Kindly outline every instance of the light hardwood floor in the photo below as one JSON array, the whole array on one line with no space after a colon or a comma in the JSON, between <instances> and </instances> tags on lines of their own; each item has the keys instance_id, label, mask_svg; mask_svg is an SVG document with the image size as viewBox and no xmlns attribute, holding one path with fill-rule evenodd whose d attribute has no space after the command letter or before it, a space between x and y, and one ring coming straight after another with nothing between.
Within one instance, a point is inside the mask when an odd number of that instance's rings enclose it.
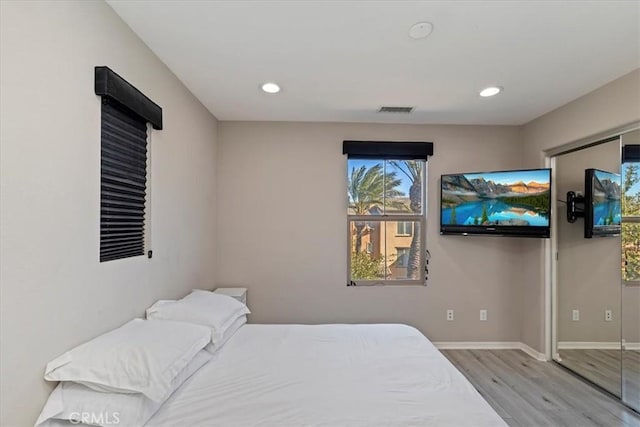
<instances>
[{"instance_id":1,"label":"light hardwood floor","mask_svg":"<svg viewBox=\"0 0 640 427\"><path fill-rule=\"evenodd\" d=\"M442 352L469 380L496 411L510 426L563 426L574 427L591 426L627 426L640 427L640 416L603 392L598 390L551 362L539 362L519 350L443 350Z\"/></svg>"},{"instance_id":2,"label":"light hardwood floor","mask_svg":"<svg viewBox=\"0 0 640 427\"><path fill-rule=\"evenodd\" d=\"M626 349L623 353L623 369L624 373L623 382L623 389L626 397L629 401L640 402L640 351L636 350L631 351Z\"/></svg>"},{"instance_id":3,"label":"light hardwood floor","mask_svg":"<svg viewBox=\"0 0 640 427\"><path fill-rule=\"evenodd\" d=\"M616 395L620 394L623 387L628 400L640 402L640 351L627 350L623 351L617 350L589 349L571 350L563 349L559 350L562 365L590 380ZM621 383L621 370L625 372Z\"/></svg>"},{"instance_id":4,"label":"light hardwood floor","mask_svg":"<svg viewBox=\"0 0 640 427\"><path fill-rule=\"evenodd\" d=\"M615 395L620 396L622 388L621 379L622 362L621 358L622 350L588 349L559 349L560 360L559 363L605 389Z\"/></svg>"}]
</instances>

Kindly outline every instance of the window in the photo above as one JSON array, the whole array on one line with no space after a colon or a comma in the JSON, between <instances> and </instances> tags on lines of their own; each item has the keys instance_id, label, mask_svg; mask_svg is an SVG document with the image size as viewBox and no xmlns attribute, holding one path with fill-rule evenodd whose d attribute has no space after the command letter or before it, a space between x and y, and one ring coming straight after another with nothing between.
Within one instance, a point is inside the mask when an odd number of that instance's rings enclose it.
<instances>
[{"instance_id":1,"label":"window","mask_svg":"<svg viewBox=\"0 0 640 427\"><path fill-rule=\"evenodd\" d=\"M397 228L396 235L408 235L408 236L412 235L412 223L410 222L405 221L401 221L397 223Z\"/></svg>"},{"instance_id":2,"label":"window","mask_svg":"<svg viewBox=\"0 0 640 427\"><path fill-rule=\"evenodd\" d=\"M640 285L640 146L636 145L624 145L623 150L622 177L622 217L621 226L623 263L622 268L622 274L623 280L626 285Z\"/></svg>"},{"instance_id":3,"label":"window","mask_svg":"<svg viewBox=\"0 0 640 427\"><path fill-rule=\"evenodd\" d=\"M432 143L381 143L345 141L344 151L347 155L348 235L348 285L424 284L425 256L426 249L424 242L426 219L426 159L432 152ZM394 152L399 144L416 144L420 149L419 155L411 151L407 154ZM382 144L373 146L373 154L367 154L367 144ZM388 155L383 152L387 148Z\"/></svg>"},{"instance_id":4,"label":"window","mask_svg":"<svg viewBox=\"0 0 640 427\"><path fill-rule=\"evenodd\" d=\"M157 129L162 129L162 113L160 108L122 78L107 67L95 67L95 93L102 96L101 127L101 183L100 206L100 262L142 255L145 250L145 222L147 194L147 125L148 121Z\"/></svg>"},{"instance_id":5,"label":"window","mask_svg":"<svg viewBox=\"0 0 640 427\"><path fill-rule=\"evenodd\" d=\"M400 247L396 248L396 260L395 264L397 268L407 268L408 264L408 262L409 252L410 248L409 248Z\"/></svg>"}]
</instances>

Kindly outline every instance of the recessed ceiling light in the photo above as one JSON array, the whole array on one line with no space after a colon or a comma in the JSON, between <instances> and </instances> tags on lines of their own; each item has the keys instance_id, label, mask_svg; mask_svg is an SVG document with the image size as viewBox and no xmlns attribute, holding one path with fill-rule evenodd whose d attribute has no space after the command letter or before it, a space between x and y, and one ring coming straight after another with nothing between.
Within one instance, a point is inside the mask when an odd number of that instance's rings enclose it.
<instances>
[{"instance_id":1,"label":"recessed ceiling light","mask_svg":"<svg viewBox=\"0 0 640 427\"><path fill-rule=\"evenodd\" d=\"M280 91L280 87L275 83L271 82L267 82L262 85L262 90L267 93L274 94L279 92Z\"/></svg>"},{"instance_id":2,"label":"recessed ceiling light","mask_svg":"<svg viewBox=\"0 0 640 427\"><path fill-rule=\"evenodd\" d=\"M480 96L485 97L490 97L496 95L502 91L502 88L497 86L491 86L493 87L488 87L484 89L480 92Z\"/></svg>"},{"instance_id":3,"label":"recessed ceiling light","mask_svg":"<svg viewBox=\"0 0 640 427\"><path fill-rule=\"evenodd\" d=\"M429 36L433 30L433 24L429 22L419 22L412 26L409 31L409 36L414 39L421 39L425 38Z\"/></svg>"}]
</instances>

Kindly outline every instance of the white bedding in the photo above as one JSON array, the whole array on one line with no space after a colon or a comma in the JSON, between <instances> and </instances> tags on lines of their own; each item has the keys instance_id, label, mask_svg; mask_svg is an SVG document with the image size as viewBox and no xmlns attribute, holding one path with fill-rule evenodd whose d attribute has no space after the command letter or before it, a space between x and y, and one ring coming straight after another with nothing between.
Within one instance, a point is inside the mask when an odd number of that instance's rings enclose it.
<instances>
[{"instance_id":1,"label":"white bedding","mask_svg":"<svg viewBox=\"0 0 640 427\"><path fill-rule=\"evenodd\" d=\"M180 388L148 422L147 426L283 426L505 426L504 422L457 369L416 329L402 325L248 325L242 327L213 358Z\"/></svg>"}]
</instances>

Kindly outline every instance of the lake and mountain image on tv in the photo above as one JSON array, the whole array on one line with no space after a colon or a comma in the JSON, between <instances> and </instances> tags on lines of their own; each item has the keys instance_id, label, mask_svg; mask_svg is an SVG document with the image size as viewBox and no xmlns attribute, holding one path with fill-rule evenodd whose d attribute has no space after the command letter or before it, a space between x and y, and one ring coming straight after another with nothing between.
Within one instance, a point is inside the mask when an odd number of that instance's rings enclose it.
<instances>
[{"instance_id":1,"label":"lake and mountain image on tv","mask_svg":"<svg viewBox=\"0 0 640 427\"><path fill-rule=\"evenodd\" d=\"M593 226L598 227L619 226L621 223L621 175L599 170L593 170L593 187L592 192L593 220Z\"/></svg>"},{"instance_id":2,"label":"lake and mountain image on tv","mask_svg":"<svg viewBox=\"0 0 640 427\"><path fill-rule=\"evenodd\" d=\"M526 227L549 227L550 195L550 169L540 169L538 170L529 170L443 175L441 186L441 225L488 227L496 226L503 227L515 226Z\"/></svg>"}]
</instances>

